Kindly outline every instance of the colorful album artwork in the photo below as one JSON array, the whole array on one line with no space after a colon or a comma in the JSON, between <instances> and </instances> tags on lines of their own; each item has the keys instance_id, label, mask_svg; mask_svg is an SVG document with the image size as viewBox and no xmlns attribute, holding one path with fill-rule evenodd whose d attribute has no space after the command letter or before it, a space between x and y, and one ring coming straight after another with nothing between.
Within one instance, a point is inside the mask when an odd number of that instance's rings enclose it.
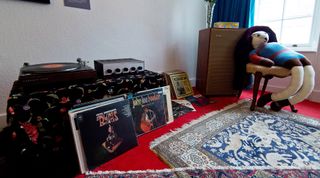
<instances>
[{"instance_id":1,"label":"colorful album artwork","mask_svg":"<svg viewBox=\"0 0 320 178\"><path fill-rule=\"evenodd\" d=\"M171 94L165 94L164 89L162 87L154 89L148 90L136 94L130 99L130 103L134 122L136 132L138 136L142 134L147 133L155 129L160 127L173 120L171 102L169 106L168 104L166 96ZM168 87L165 89L169 91Z\"/></svg>"},{"instance_id":2,"label":"colorful album artwork","mask_svg":"<svg viewBox=\"0 0 320 178\"><path fill-rule=\"evenodd\" d=\"M96 103L92 105L86 106L69 112L71 124L73 125L73 131L75 138L81 171L84 172L92 169L116 157L137 145L137 140L134 128L132 116L129 101L126 99L121 100L117 99L117 101L103 102L102 104Z\"/></svg>"}]
</instances>

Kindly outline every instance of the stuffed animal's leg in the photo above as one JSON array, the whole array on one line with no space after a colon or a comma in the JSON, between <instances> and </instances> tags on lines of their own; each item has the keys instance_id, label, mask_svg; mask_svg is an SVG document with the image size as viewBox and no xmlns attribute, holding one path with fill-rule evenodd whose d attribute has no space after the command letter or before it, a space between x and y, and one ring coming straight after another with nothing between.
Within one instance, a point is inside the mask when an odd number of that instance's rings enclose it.
<instances>
[{"instance_id":1,"label":"stuffed animal's leg","mask_svg":"<svg viewBox=\"0 0 320 178\"><path fill-rule=\"evenodd\" d=\"M287 99L292 96L296 94L299 89L300 89L303 84L304 74L304 70L303 66L296 66L291 69L291 81L288 87L284 90L277 93L273 93L271 96L272 101L278 101L282 100Z\"/></svg>"},{"instance_id":2,"label":"stuffed animal's leg","mask_svg":"<svg viewBox=\"0 0 320 178\"><path fill-rule=\"evenodd\" d=\"M291 104L292 105L296 104L302 101L309 96L313 89L315 84L314 77L315 79L315 73L313 67L310 65L308 65L304 67L304 75L303 84L300 90L293 96L288 99L283 100L271 103L271 109L275 111L280 111L283 107Z\"/></svg>"},{"instance_id":3,"label":"stuffed animal's leg","mask_svg":"<svg viewBox=\"0 0 320 178\"><path fill-rule=\"evenodd\" d=\"M289 97L289 102L293 105L302 101L310 95L314 87L315 83L315 72L312 66L310 65L304 67L304 77L303 84L301 88L297 93L297 94L290 98Z\"/></svg>"},{"instance_id":4,"label":"stuffed animal's leg","mask_svg":"<svg viewBox=\"0 0 320 178\"><path fill-rule=\"evenodd\" d=\"M277 93L267 94L264 95L260 97L257 103L258 108L259 107L262 107L271 101L278 101L282 100L287 99L291 96L293 96L301 87L303 83L303 78L304 74L303 67L301 66L296 66L291 69L291 81L288 87L284 90Z\"/></svg>"}]
</instances>

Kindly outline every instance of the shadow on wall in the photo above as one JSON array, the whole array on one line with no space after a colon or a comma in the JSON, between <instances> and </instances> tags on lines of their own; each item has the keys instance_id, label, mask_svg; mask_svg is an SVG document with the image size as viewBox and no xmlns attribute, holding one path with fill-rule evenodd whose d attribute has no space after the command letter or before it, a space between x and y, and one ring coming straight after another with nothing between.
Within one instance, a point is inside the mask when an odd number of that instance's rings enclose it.
<instances>
[{"instance_id":1,"label":"shadow on wall","mask_svg":"<svg viewBox=\"0 0 320 178\"><path fill-rule=\"evenodd\" d=\"M4 114L0 114L0 131L7 126L7 120L6 122L7 118L6 120L6 115Z\"/></svg>"}]
</instances>

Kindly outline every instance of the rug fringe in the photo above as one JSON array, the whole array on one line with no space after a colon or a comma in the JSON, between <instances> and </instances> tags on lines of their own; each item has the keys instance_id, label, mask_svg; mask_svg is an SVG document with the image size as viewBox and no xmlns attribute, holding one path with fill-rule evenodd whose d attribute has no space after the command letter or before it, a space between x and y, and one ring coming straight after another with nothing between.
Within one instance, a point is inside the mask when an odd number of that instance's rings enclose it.
<instances>
[{"instance_id":1,"label":"rug fringe","mask_svg":"<svg viewBox=\"0 0 320 178\"><path fill-rule=\"evenodd\" d=\"M247 102L251 100L249 99L242 99L235 103L229 105L219 110L213 111L205 114L201 116L197 119L185 124L179 128L175 129L176 130L171 130L167 133L157 138L151 142L150 143L150 149L152 149L157 145L162 142L166 140L170 137L194 125L195 124L199 123L203 121L216 114L232 108L238 105L238 104L242 104Z\"/></svg>"},{"instance_id":2,"label":"rug fringe","mask_svg":"<svg viewBox=\"0 0 320 178\"><path fill-rule=\"evenodd\" d=\"M187 167L181 168L163 169L155 170L151 169L145 170L137 170L121 171L117 170L107 171L89 171L84 174L87 175L91 175L114 174L118 174L133 173L131 174L140 173L158 173L175 172L193 170L242 170L320 170L320 168L315 166L302 167L284 166L280 167L262 166L215 166L211 168L199 167Z\"/></svg>"}]
</instances>

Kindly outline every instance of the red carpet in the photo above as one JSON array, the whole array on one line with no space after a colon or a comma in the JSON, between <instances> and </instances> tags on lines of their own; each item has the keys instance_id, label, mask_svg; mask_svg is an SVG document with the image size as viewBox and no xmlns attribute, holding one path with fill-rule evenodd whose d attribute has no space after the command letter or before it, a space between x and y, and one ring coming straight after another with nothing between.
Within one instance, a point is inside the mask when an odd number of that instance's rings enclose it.
<instances>
[{"instance_id":1,"label":"red carpet","mask_svg":"<svg viewBox=\"0 0 320 178\"><path fill-rule=\"evenodd\" d=\"M228 105L239 100L235 97L214 97L210 100L216 101L208 105L202 107L194 106L197 111L188 113L182 117L178 118L172 123L142 136L138 137L139 145L125 153L93 170L94 171L119 170L123 171L132 170L157 169L169 168L166 164L159 159L149 148L149 143L158 137L170 131L180 127L184 124L189 122L207 113L212 111L221 109ZM308 101L304 101L296 105L295 106L299 114L310 116L316 118L320 118L320 114L319 110L320 106L320 103L317 103ZM251 91L244 91L239 99L249 98L253 97ZM284 109L289 110L289 106ZM79 175L78 177L83 177L83 175Z\"/></svg>"}]
</instances>

